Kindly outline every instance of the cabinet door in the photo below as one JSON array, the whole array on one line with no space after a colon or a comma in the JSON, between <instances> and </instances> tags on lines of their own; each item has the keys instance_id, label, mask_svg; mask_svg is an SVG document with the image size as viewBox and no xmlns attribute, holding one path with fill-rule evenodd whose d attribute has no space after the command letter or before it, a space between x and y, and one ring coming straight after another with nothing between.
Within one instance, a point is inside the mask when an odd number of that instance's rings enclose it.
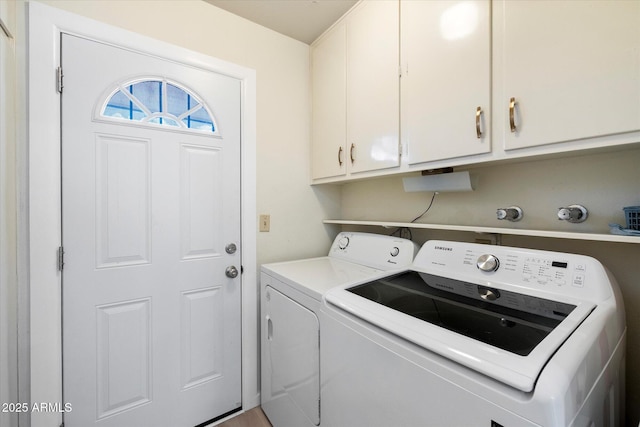
<instances>
[{"instance_id":1,"label":"cabinet door","mask_svg":"<svg viewBox=\"0 0 640 427\"><path fill-rule=\"evenodd\" d=\"M505 34L497 41L503 51L502 61L495 65L502 68L502 99L496 99L495 107L504 109L504 121L505 149L512 149L630 132L640 129L640 1L586 1L564 0L560 1L505 1L500 4L503 9L501 28ZM513 110L513 131L508 111L511 97L515 102Z\"/></svg>"},{"instance_id":2,"label":"cabinet door","mask_svg":"<svg viewBox=\"0 0 640 427\"><path fill-rule=\"evenodd\" d=\"M312 47L311 56L312 78L312 178L317 179L344 175L346 171L345 159L347 158L346 147L346 26L342 24L334 28Z\"/></svg>"},{"instance_id":3,"label":"cabinet door","mask_svg":"<svg viewBox=\"0 0 640 427\"><path fill-rule=\"evenodd\" d=\"M404 71L401 79L402 95L402 138L407 147L407 162L412 164L490 152L490 61L491 55L490 0L460 2L447 0L443 1L401 1L401 63Z\"/></svg>"},{"instance_id":4,"label":"cabinet door","mask_svg":"<svg viewBox=\"0 0 640 427\"><path fill-rule=\"evenodd\" d=\"M399 1L372 0L363 2L359 7L351 12L347 20L347 157L351 173L369 171L398 166L400 161L399 152Z\"/></svg>"}]
</instances>

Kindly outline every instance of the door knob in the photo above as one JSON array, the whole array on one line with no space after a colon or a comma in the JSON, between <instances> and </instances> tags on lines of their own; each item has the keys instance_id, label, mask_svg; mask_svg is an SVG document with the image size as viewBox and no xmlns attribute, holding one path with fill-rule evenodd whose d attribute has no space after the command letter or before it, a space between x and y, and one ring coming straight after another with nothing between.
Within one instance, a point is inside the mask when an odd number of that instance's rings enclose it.
<instances>
[{"instance_id":1,"label":"door knob","mask_svg":"<svg viewBox=\"0 0 640 427\"><path fill-rule=\"evenodd\" d=\"M225 273L227 277L232 278L236 278L238 275L238 271L236 267L234 266L230 266L226 268Z\"/></svg>"}]
</instances>

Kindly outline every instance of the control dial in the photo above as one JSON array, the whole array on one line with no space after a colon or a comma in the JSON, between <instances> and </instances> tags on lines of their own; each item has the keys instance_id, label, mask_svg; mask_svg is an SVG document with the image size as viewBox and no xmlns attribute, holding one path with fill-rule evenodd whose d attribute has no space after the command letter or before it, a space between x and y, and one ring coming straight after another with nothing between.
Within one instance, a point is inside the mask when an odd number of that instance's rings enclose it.
<instances>
[{"instance_id":1,"label":"control dial","mask_svg":"<svg viewBox=\"0 0 640 427\"><path fill-rule=\"evenodd\" d=\"M489 254L484 254L478 257L476 265L478 269L487 272L492 272L498 270L500 264L499 260L496 256Z\"/></svg>"},{"instance_id":2,"label":"control dial","mask_svg":"<svg viewBox=\"0 0 640 427\"><path fill-rule=\"evenodd\" d=\"M339 249L344 250L349 244L349 238L346 236L344 236L339 239L338 244Z\"/></svg>"},{"instance_id":3,"label":"control dial","mask_svg":"<svg viewBox=\"0 0 640 427\"><path fill-rule=\"evenodd\" d=\"M500 298L500 293L497 289L493 289L481 286L478 286L478 292L481 298L486 301L494 301L499 298Z\"/></svg>"}]
</instances>

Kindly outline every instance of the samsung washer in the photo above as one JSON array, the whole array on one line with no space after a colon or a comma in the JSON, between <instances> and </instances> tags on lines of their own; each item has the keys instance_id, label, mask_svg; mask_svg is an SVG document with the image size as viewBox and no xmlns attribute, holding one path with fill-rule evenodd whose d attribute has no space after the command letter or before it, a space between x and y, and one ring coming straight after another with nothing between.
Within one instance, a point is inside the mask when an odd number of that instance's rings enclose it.
<instances>
[{"instance_id":1,"label":"samsung washer","mask_svg":"<svg viewBox=\"0 0 640 427\"><path fill-rule=\"evenodd\" d=\"M518 426L620 426L624 417L625 315L621 295L614 278L596 259L579 255L456 242L430 241L423 246L410 269L390 277L377 278L363 284L342 286L326 292L322 310L323 332L321 339L322 403L323 427L447 426L509 427Z\"/></svg>"}]
</instances>

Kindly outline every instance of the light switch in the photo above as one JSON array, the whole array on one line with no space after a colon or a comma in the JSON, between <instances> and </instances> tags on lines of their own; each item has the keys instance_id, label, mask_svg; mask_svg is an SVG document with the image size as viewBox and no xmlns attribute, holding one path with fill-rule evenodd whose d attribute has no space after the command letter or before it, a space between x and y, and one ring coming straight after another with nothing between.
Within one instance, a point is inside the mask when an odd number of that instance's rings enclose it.
<instances>
[{"instance_id":1,"label":"light switch","mask_svg":"<svg viewBox=\"0 0 640 427\"><path fill-rule=\"evenodd\" d=\"M259 220L260 224L259 225L259 231L262 232L269 232L270 230L270 215L266 214L262 214L264 215L260 215Z\"/></svg>"}]
</instances>

